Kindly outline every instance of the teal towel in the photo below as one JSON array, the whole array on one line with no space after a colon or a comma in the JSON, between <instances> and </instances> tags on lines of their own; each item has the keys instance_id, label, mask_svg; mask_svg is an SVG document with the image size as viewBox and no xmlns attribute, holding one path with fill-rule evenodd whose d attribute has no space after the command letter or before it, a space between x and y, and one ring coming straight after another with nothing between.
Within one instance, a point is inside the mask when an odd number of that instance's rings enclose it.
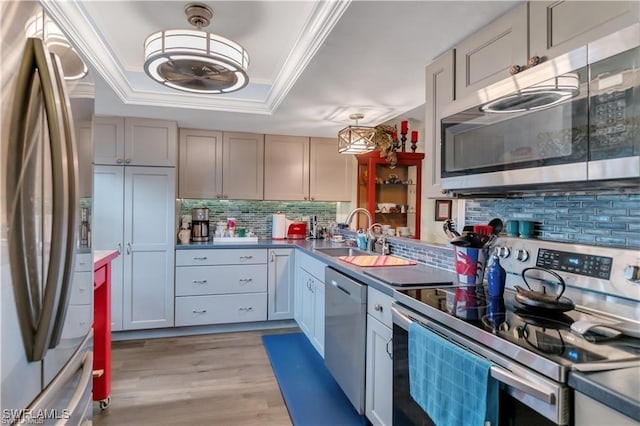
<instances>
[{"instance_id":1,"label":"teal towel","mask_svg":"<svg viewBox=\"0 0 640 426\"><path fill-rule=\"evenodd\" d=\"M487 420L491 426L498 426L498 400L499 384L490 374L491 363L459 347L416 323L411 323L409 330L409 371L410 395L422 408L437 426L484 426Z\"/></svg>"}]
</instances>

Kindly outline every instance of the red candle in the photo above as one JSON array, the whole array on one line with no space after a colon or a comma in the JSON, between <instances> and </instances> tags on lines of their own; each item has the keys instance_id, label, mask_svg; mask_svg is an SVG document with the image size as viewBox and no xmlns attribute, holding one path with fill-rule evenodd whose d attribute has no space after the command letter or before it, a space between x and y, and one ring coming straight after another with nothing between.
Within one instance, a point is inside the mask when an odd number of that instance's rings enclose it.
<instances>
[{"instance_id":1,"label":"red candle","mask_svg":"<svg viewBox=\"0 0 640 426\"><path fill-rule=\"evenodd\" d=\"M391 137L392 135L392 139L393 141L397 141L397 132L393 131L395 132L392 132Z\"/></svg>"},{"instance_id":2,"label":"red candle","mask_svg":"<svg viewBox=\"0 0 640 426\"><path fill-rule=\"evenodd\" d=\"M417 142L418 140L418 132L416 131L412 131L411 134L411 142Z\"/></svg>"},{"instance_id":3,"label":"red candle","mask_svg":"<svg viewBox=\"0 0 640 426\"><path fill-rule=\"evenodd\" d=\"M406 120L401 122L401 133L406 134L408 131L408 120L407 122Z\"/></svg>"}]
</instances>

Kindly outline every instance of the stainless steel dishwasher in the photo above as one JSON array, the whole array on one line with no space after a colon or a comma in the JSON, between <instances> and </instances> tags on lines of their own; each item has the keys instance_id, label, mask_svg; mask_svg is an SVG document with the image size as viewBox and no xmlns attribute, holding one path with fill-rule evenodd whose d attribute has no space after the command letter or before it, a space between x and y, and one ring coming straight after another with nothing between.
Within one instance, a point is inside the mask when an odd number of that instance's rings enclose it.
<instances>
[{"instance_id":1,"label":"stainless steel dishwasher","mask_svg":"<svg viewBox=\"0 0 640 426\"><path fill-rule=\"evenodd\" d=\"M333 269L326 267L325 272L325 364L358 413L362 415L364 412L365 398L366 320L367 286L357 282Z\"/></svg>"}]
</instances>

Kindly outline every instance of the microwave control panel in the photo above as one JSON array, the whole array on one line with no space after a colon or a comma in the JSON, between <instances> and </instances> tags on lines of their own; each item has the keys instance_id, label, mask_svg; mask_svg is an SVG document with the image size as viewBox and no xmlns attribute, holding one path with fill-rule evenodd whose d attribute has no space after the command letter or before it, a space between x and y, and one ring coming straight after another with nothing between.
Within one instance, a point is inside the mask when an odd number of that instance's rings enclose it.
<instances>
[{"instance_id":1,"label":"microwave control panel","mask_svg":"<svg viewBox=\"0 0 640 426\"><path fill-rule=\"evenodd\" d=\"M566 272L597 278L609 280L613 261L611 257L583 254L540 248L537 255L536 266Z\"/></svg>"}]
</instances>

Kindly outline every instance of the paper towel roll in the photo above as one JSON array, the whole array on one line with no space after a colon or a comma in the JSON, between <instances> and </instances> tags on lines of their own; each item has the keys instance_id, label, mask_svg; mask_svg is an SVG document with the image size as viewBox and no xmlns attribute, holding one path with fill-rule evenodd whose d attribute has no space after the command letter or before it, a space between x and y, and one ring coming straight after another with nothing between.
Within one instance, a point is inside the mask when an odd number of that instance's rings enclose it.
<instances>
[{"instance_id":1,"label":"paper towel roll","mask_svg":"<svg viewBox=\"0 0 640 426\"><path fill-rule=\"evenodd\" d=\"M286 218L284 214L277 213L273 214L272 231L272 239L276 240L285 239L286 233Z\"/></svg>"}]
</instances>

